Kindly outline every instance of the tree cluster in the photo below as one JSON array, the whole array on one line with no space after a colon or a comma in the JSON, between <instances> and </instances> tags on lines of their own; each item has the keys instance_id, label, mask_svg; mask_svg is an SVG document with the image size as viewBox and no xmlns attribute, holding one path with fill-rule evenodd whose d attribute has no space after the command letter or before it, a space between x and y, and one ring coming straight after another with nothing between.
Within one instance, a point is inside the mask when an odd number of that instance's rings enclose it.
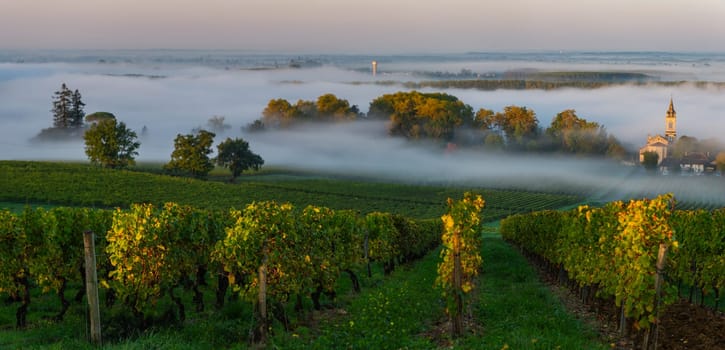
<instances>
[{"instance_id":1,"label":"tree cluster","mask_svg":"<svg viewBox=\"0 0 725 350\"><path fill-rule=\"evenodd\" d=\"M85 125L84 120L85 114L84 110L85 104L82 100L81 93L77 89L73 91L67 87L66 83L62 83L60 90L54 92L51 111L53 115L53 123L52 127L44 129L35 137L39 140L59 140L75 138L82 136L82 131Z\"/></svg>"},{"instance_id":2,"label":"tree cluster","mask_svg":"<svg viewBox=\"0 0 725 350\"><path fill-rule=\"evenodd\" d=\"M171 160L162 167L171 175L186 176L202 179L206 178L211 170L217 165L227 168L232 172L232 181L248 169L258 170L265 162L261 157L250 150L248 142L240 138L233 139L229 138L217 145L217 157L210 157L215 134L202 129L187 135L178 134L174 142L174 149L171 155ZM117 122L115 117L94 122L84 134L85 144L85 151L91 163L110 168L124 168L135 164L135 158L138 154L137 150L140 146L135 132L127 128L123 122Z\"/></svg>"},{"instance_id":3,"label":"tree cluster","mask_svg":"<svg viewBox=\"0 0 725 350\"><path fill-rule=\"evenodd\" d=\"M498 113L481 107L474 115L471 107L451 95L440 93L423 93L412 91L384 95L371 102L368 114L369 119L389 119L389 134L397 136L401 136L411 139L429 139L459 144L465 146L483 146L489 148L519 151L559 152L572 154L623 157L626 151L614 136L608 135L604 127L577 116L575 110L566 110L556 115L547 129L543 130L534 111L526 107L516 106L508 106Z\"/></svg>"},{"instance_id":4,"label":"tree cluster","mask_svg":"<svg viewBox=\"0 0 725 350\"><path fill-rule=\"evenodd\" d=\"M692 153L702 153L710 156L710 158L715 156L718 152L723 150L725 147L720 141L713 139L700 140L695 137L684 135L676 140L672 145L672 157L680 159Z\"/></svg>"},{"instance_id":5,"label":"tree cluster","mask_svg":"<svg viewBox=\"0 0 725 350\"><path fill-rule=\"evenodd\" d=\"M513 106L506 106L502 112L494 113L490 110L482 109L477 112L474 123L477 127L484 131L484 144L513 150L524 150L544 152L555 152L580 155L599 156L606 156L616 158L623 158L626 154L626 150L614 136L607 133L604 127L595 122L591 122L579 117L575 110L569 109L558 113L546 129L540 127L535 112L525 107Z\"/></svg>"},{"instance_id":6,"label":"tree cluster","mask_svg":"<svg viewBox=\"0 0 725 350\"><path fill-rule=\"evenodd\" d=\"M353 121L362 115L356 105L350 105L349 101L339 98L333 94L329 93L319 96L316 101L298 100L294 105L284 99L272 99L265 108L262 113L262 118L255 121L246 127L248 131L259 131L267 128L276 129L284 129L305 122L332 122Z\"/></svg>"},{"instance_id":7,"label":"tree cluster","mask_svg":"<svg viewBox=\"0 0 725 350\"><path fill-rule=\"evenodd\" d=\"M53 127L42 130L36 139L63 139L83 137L86 155L92 164L110 168L126 168L135 164L135 160L140 146L137 133L127 127L125 123L119 122L113 114L108 112L96 112L86 116L83 109L85 105L78 90L72 91L63 83L52 99ZM249 145L245 140L228 138L218 145L218 156L214 158L209 157L216 133L199 128L190 134L184 135L179 134L174 141L174 150L168 163L164 165L164 169L174 175L190 176L196 178L206 178L215 165L226 167L232 172L232 182L244 171L250 169L257 169L264 164L263 158L249 150ZM345 117L357 112L357 106L350 107L346 100L339 100L333 94L320 96L317 104L310 110L317 116ZM222 133L231 128L225 121L223 116L214 116L208 120L208 125L212 130ZM146 126L142 132L146 132Z\"/></svg>"},{"instance_id":8,"label":"tree cluster","mask_svg":"<svg viewBox=\"0 0 725 350\"><path fill-rule=\"evenodd\" d=\"M534 111L525 107L513 106L506 106L502 112L495 113L491 110L482 108L477 112L473 121L472 125L483 132L484 140L485 145L489 146L504 147L515 150L522 149L527 149L532 150L537 148L536 141L540 133L540 129L538 125L538 120Z\"/></svg>"},{"instance_id":9,"label":"tree cluster","mask_svg":"<svg viewBox=\"0 0 725 350\"><path fill-rule=\"evenodd\" d=\"M377 98L370 103L368 118L373 119L390 119L389 133L394 136L401 136L411 139L419 139L428 138L438 140L449 141L453 139L455 129L471 120L473 113L472 107L459 100L454 96L443 93L424 93L414 91L410 92L398 92L394 94L387 94Z\"/></svg>"},{"instance_id":10,"label":"tree cluster","mask_svg":"<svg viewBox=\"0 0 725 350\"><path fill-rule=\"evenodd\" d=\"M82 98L78 89L72 91L63 83L60 90L54 93L52 113L53 113L53 127L62 129L75 128L79 128L84 125L83 121L85 114L83 108L86 104L82 102Z\"/></svg>"},{"instance_id":11,"label":"tree cluster","mask_svg":"<svg viewBox=\"0 0 725 350\"><path fill-rule=\"evenodd\" d=\"M225 121L226 117L216 115L210 118L209 118L206 125L206 130L202 126L193 129L191 133L197 133L202 130L210 131L218 135L223 134L231 129L231 125L227 124Z\"/></svg>"},{"instance_id":12,"label":"tree cluster","mask_svg":"<svg viewBox=\"0 0 725 350\"><path fill-rule=\"evenodd\" d=\"M248 142L240 138L233 139L229 138L217 145L217 157L210 157L215 134L202 129L194 133L185 135L178 134L174 142L174 150L171 155L171 161L164 165L164 169L173 175L189 176L201 179L206 178L211 170L217 165L227 168L232 172L232 182L244 171L251 169L257 170L265 163L261 157L250 150Z\"/></svg>"},{"instance_id":13,"label":"tree cluster","mask_svg":"<svg viewBox=\"0 0 725 350\"><path fill-rule=\"evenodd\" d=\"M445 93L426 93L415 91L409 91L383 95L370 102L367 115L361 114L356 106L350 106L348 101L329 94L320 96L316 102L300 100L294 105L284 99L271 99L263 111L261 118L246 126L246 131L257 131L283 129L307 121L335 122L339 121L378 120L388 121L388 133L392 136L403 137L412 140L430 140L435 142L450 143L465 147L483 147L491 149L514 151L555 152L591 156L606 156L620 159L625 157L627 151L614 136L608 134L603 126L579 117L574 110L566 110L557 114L546 129L542 128L534 110L526 107L511 105L498 112L483 108L474 113L473 108L456 97Z\"/></svg>"}]
</instances>

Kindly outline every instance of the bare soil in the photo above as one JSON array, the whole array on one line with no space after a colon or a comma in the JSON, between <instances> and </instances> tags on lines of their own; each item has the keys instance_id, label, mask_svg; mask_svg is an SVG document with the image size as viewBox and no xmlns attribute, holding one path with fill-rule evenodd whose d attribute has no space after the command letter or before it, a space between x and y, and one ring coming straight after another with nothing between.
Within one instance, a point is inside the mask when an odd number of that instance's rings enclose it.
<instances>
[{"instance_id":1,"label":"bare soil","mask_svg":"<svg viewBox=\"0 0 725 350\"><path fill-rule=\"evenodd\" d=\"M661 316L657 340L657 350L699 349L706 350L725 350L725 315L707 308L689 303L687 300L681 300L665 309ZM597 299L589 304L584 303L579 292L558 283L558 277L546 269L541 268L534 261L529 260L532 265L537 268L541 279L562 302L568 311L598 331L602 340L610 345L614 349L628 350L632 349L641 350L642 336L641 332L633 332L628 336L622 336L618 330L619 310L612 300L605 300Z\"/></svg>"}]
</instances>

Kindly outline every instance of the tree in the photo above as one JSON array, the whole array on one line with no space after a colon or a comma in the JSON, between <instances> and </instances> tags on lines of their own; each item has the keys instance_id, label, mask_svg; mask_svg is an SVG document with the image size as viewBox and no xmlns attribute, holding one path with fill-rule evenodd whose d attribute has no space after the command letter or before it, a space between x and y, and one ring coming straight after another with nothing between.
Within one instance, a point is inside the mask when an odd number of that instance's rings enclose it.
<instances>
[{"instance_id":1,"label":"tree","mask_svg":"<svg viewBox=\"0 0 725 350\"><path fill-rule=\"evenodd\" d=\"M493 134L497 134L501 137L495 137L496 140L503 139L507 148L528 148L537 139L539 132L538 121L534 111L525 107L513 106L514 105L505 107L503 112L498 112L494 114L493 111L486 109L480 109L476 114L472 121L473 127L484 131L484 140Z\"/></svg>"},{"instance_id":2,"label":"tree","mask_svg":"<svg viewBox=\"0 0 725 350\"><path fill-rule=\"evenodd\" d=\"M85 119L86 123L93 124L91 123L96 123L104 120L111 119L116 119L115 115L111 114L113 113L98 111L100 112L96 112L86 115L84 119Z\"/></svg>"},{"instance_id":3,"label":"tree","mask_svg":"<svg viewBox=\"0 0 725 350\"><path fill-rule=\"evenodd\" d=\"M205 178L214 167L214 165L209 157L212 152L211 148L215 134L205 130L200 130L195 134L190 134L184 135L178 134L174 141L174 150L171 155L171 161L164 165L164 169L175 174L187 174L196 178Z\"/></svg>"},{"instance_id":4,"label":"tree","mask_svg":"<svg viewBox=\"0 0 725 350\"><path fill-rule=\"evenodd\" d=\"M339 98L333 94L328 94L320 95L316 101L298 100L295 105L284 99L274 99L270 100L262 113L262 118L260 122L265 127L272 129L288 128L300 122L307 121L320 121L327 122L348 121L355 120L360 114L357 106L351 105L347 100ZM247 128L254 131L262 130L254 125L251 125Z\"/></svg>"},{"instance_id":5,"label":"tree","mask_svg":"<svg viewBox=\"0 0 725 350\"><path fill-rule=\"evenodd\" d=\"M60 90L54 92L53 107L51 111L53 114L53 127L62 129L71 127L72 123L72 114L71 112L73 104L72 100L73 98L73 94L70 89L68 89L65 83L63 83Z\"/></svg>"},{"instance_id":6,"label":"tree","mask_svg":"<svg viewBox=\"0 0 725 350\"><path fill-rule=\"evenodd\" d=\"M125 123L121 122L117 122L115 118L108 118L93 124L84 134L85 146L85 152L91 162L109 168L124 168L135 163L134 157L138 154L137 150L141 145L136 141L137 134L126 127Z\"/></svg>"},{"instance_id":7,"label":"tree","mask_svg":"<svg viewBox=\"0 0 725 350\"><path fill-rule=\"evenodd\" d=\"M69 127L78 128L83 127L85 114L83 108L85 104L82 99L80 92L76 89L71 96L71 101L70 114L69 119L70 123Z\"/></svg>"},{"instance_id":8,"label":"tree","mask_svg":"<svg viewBox=\"0 0 725 350\"><path fill-rule=\"evenodd\" d=\"M716 157L715 159L715 163L717 167L718 170L722 172L725 171L725 152L719 152Z\"/></svg>"},{"instance_id":9,"label":"tree","mask_svg":"<svg viewBox=\"0 0 725 350\"><path fill-rule=\"evenodd\" d=\"M251 168L252 169L257 170L264 164L264 160L258 155L252 152L249 148L248 142L239 138L232 139L228 138L217 146L218 153L216 159L215 157L216 164L228 168L232 173L232 182L244 171Z\"/></svg>"},{"instance_id":10,"label":"tree","mask_svg":"<svg viewBox=\"0 0 725 350\"><path fill-rule=\"evenodd\" d=\"M415 91L383 95L371 102L368 114L368 118L386 118L390 119L389 134L397 136L403 136L410 139L429 138L447 141L453 139L455 129L460 126L471 122L473 115L473 111L471 107L465 104L454 96L441 93L422 93Z\"/></svg>"},{"instance_id":11,"label":"tree","mask_svg":"<svg viewBox=\"0 0 725 350\"><path fill-rule=\"evenodd\" d=\"M318 97L316 104L317 114L321 119L338 120L353 120L358 116L352 110L348 101L344 99L339 99L335 94L328 93Z\"/></svg>"},{"instance_id":12,"label":"tree","mask_svg":"<svg viewBox=\"0 0 725 350\"><path fill-rule=\"evenodd\" d=\"M317 105L314 101L311 101L299 99L294 106L295 110L295 117L299 119L306 120L312 120L316 118L318 114Z\"/></svg>"},{"instance_id":13,"label":"tree","mask_svg":"<svg viewBox=\"0 0 725 350\"><path fill-rule=\"evenodd\" d=\"M624 147L615 136L609 135L607 144L608 144L606 155L614 159L624 159L628 153Z\"/></svg>"},{"instance_id":14,"label":"tree","mask_svg":"<svg viewBox=\"0 0 725 350\"><path fill-rule=\"evenodd\" d=\"M262 121L261 119L256 119L258 120L255 120L251 123L247 124L246 126L242 128L243 131L252 132L260 132L265 130L266 129L265 125Z\"/></svg>"},{"instance_id":15,"label":"tree","mask_svg":"<svg viewBox=\"0 0 725 350\"><path fill-rule=\"evenodd\" d=\"M231 125L225 123L225 117L223 116L212 116L207 122L207 126L209 127L212 132L219 133L223 133L227 130L231 128Z\"/></svg>"},{"instance_id":16,"label":"tree","mask_svg":"<svg viewBox=\"0 0 725 350\"><path fill-rule=\"evenodd\" d=\"M697 138L684 135L677 139L674 143L672 147L672 154L674 158L681 158L685 156L691 152L700 152L700 147L699 142Z\"/></svg>"},{"instance_id":17,"label":"tree","mask_svg":"<svg viewBox=\"0 0 725 350\"><path fill-rule=\"evenodd\" d=\"M546 133L556 145L557 149L568 153L598 155L603 155L607 152L609 140L605 131L597 122L590 122L577 116L575 110L569 109L557 114L553 120L549 128L547 128Z\"/></svg>"},{"instance_id":18,"label":"tree","mask_svg":"<svg viewBox=\"0 0 725 350\"><path fill-rule=\"evenodd\" d=\"M657 153L652 151L648 151L643 153L643 159L642 164L646 170L652 172L656 170L659 162L659 156Z\"/></svg>"},{"instance_id":19,"label":"tree","mask_svg":"<svg viewBox=\"0 0 725 350\"><path fill-rule=\"evenodd\" d=\"M491 130L495 122L493 118L495 114L494 114L493 110L486 109L481 107L476 113L472 122L474 128L485 130Z\"/></svg>"},{"instance_id":20,"label":"tree","mask_svg":"<svg viewBox=\"0 0 725 350\"><path fill-rule=\"evenodd\" d=\"M538 120L533 110L513 105L505 107L503 112L496 113L493 118L495 125L505 133L508 146L522 146L526 145L528 141L536 139L539 133Z\"/></svg>"},{"instance_id":21,"label":"tree","mask_svg":"<svg viewBox=\"0 0 725 350\"><path fill-rule=\"evenodd\" d=\"M501 149L505 146L505 142L503 138L500 134L491 132L493 133L488 133L484 138L484 146L488 148L495 149Z\"/></svg>"},{"instance_id":22,"label":"tree","mask_svg":"<svg viewBox=\"0 0 725 350\"><path fill-rule=\"evenodd\" d=\"M283 128L290 125L298 115L299 111L285 99L273 99L268 102L268 104L262 112L264 124L274 128Z\"/></svg>"}]
</instances>

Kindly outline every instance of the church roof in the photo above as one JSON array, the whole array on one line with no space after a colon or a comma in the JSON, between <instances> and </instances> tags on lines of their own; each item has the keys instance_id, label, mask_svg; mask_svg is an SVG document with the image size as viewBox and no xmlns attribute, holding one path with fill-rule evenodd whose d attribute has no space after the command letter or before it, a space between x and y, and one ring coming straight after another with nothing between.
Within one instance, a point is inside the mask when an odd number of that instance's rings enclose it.
<instances>
[{"instance_id":1,"label":"church roof","mask_svg":"<svg viewBox=\"0 0 725 350\"><path fill-rule=\"evenodd\" d=\"M673 104L673 100L671 97L670 101L669 106L667 113L670 114L674 114L675 112Z\"/></svg>"},{"instance_id":2,"label":"church roof","mask_svg":"<svg viewBox=\"0 0 725 350\"><path fill-rule=\"evenodd\" d=\"M664 144L665 146L669 144L669 140L665 137L661 135L657 134L659 135L652 136L648 136L647 141L647 145Z\"/></svg>"}]
</instances>

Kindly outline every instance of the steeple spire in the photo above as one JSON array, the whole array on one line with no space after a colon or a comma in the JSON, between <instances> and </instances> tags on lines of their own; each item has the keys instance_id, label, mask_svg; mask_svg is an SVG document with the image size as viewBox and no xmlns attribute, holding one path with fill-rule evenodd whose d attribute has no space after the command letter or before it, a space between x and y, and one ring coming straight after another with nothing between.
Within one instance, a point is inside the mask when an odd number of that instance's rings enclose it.
<instances>
[{"instance_id":1,"label":"steeple spire","mask_svg":"<svg viewBox=\"0 0 725 350\"><path fill-rule=\"evenodd\" d=\"M671 142L675 141L676 135L676 114L673 103L673 98L671 97L668 109L666 115L666 120L665 137Z\"/></svg>"}]
</instances>

